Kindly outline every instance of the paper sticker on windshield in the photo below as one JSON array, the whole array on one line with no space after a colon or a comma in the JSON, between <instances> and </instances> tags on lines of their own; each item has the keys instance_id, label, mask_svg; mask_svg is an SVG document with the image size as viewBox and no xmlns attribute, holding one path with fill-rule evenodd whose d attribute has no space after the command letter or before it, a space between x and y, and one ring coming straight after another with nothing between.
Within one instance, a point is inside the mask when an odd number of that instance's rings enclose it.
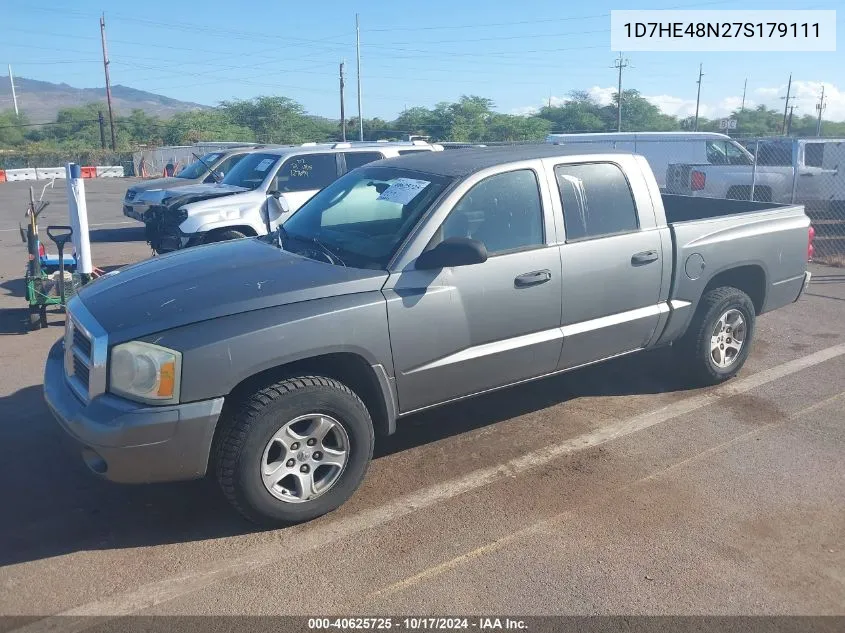
<instances>
[{"instance_id":1,"label":"paper sticker on windshield","mask_svg":"<svg viewBox=\"0 0 845 633\"><path fill-rule=\"evenodd\" d=\"M263 159L255 168L256 171L265 172L273 163L275 159Z\"/></svg>"},{"instance_id":2,"label":"paper sticker on windshield","mask_svg":"<svg viewBox=\"0 0 845 633\"><path fill-rule=\"evenodd\" d=\"M421 180L406 178L398 178L376 199L388 201L404 205L408 203L430 184L430 181Z\"/></svg>"}]
</instances>

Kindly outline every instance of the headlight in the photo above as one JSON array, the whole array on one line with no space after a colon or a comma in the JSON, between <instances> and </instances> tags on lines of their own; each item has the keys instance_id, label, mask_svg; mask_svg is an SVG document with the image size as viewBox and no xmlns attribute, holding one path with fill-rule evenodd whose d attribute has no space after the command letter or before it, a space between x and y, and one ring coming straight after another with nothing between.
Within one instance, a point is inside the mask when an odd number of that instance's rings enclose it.
<instances>
[{"instance_id":1,"label":"headlight","mask_svg":"<svg viewBox=\"0 0 845 633\"><path fill-rule=\"evenodd\" d=\"M181 369L181 353L159 346L148 343L133 341L113 347L110 357L110 374L109 391L136 401L153 404L171 404L178 403L179 399Z\"/></svg>"}]
</instances>

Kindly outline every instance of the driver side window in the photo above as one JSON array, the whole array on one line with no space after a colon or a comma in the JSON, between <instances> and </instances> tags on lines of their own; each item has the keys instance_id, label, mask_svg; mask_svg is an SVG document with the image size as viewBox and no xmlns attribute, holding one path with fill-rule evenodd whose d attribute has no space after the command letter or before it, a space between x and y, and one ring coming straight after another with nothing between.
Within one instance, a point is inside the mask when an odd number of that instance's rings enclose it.
<instances>
[{"instance_id":1,"label":"driver side window","mask_svg":"<svg viewBox=\"0 0 845 633\"><path fill-rule=\"evenodd\" d=\"M491 255L544 245L543 218L537 179L534 170L523 169L492 176L476 184L455 206L441 227L441 240L456 237L468 237L483 242Z\"/></svg>"}]
</instances>

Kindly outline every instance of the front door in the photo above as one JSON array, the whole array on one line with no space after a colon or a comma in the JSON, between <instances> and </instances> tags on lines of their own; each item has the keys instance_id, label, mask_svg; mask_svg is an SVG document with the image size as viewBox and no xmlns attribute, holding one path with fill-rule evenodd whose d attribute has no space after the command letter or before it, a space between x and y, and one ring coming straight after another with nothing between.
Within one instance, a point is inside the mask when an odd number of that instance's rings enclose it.
<instances>
[{"instance_id":1,"label":"front door","mask_svg":"<svg viewBox=\"0 0 845 633\"><path fill-rule=\"evenodd\" d=\"M455 205L433 240L433 244L450 237L470 237L484 242L490 255L485 263L432 271L408 270L390 277L385 292L400 409L405 412L552 372L560 354L561 281L559 248L553 245L554 237L547 239L536 173L529 168L494 175L479 182Z\"/></svg>"},{"instance_id":2,"label":"front door","mask_svg":"<svg viewBox=\"0 0 845 633\"><path fill-rule=\"evenodd\" d=\"M562 317L563 345L559 368L570 368L643 347L652 336L658 324L661 309L659 303L664 257L671 257L671 253L662 253L660 233L653 225L653 212L649 208L641 224L627 179L619 167L611 163L559 165L554 169L563 208L566 242L561 248L563 278L562 285Z\"/></svg>"}]
</instances>

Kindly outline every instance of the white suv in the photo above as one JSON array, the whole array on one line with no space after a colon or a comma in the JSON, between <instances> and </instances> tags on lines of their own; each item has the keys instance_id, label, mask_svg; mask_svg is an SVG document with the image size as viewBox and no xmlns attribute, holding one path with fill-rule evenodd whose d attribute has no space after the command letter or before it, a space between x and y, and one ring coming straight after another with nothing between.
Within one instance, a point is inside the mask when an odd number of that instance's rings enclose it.
<instances>
[{"instance_id":1,"label":"white suv","mask_svg":"<svg viewBox=\"0 0 845 633\"><path fill-rule=\"evenodd\" d=\"M272 231L313 195L348 171L374 161L419 151L442 151L443 147L420 141L408 142L390 142L318 144L310 143L293 147L280 147L251 152L236 164L220 183L191 185L168 190L159 204L151 206L144 215L147 241L158 254L200 244L266 234Z\"/></svg>"}]
</instances>

